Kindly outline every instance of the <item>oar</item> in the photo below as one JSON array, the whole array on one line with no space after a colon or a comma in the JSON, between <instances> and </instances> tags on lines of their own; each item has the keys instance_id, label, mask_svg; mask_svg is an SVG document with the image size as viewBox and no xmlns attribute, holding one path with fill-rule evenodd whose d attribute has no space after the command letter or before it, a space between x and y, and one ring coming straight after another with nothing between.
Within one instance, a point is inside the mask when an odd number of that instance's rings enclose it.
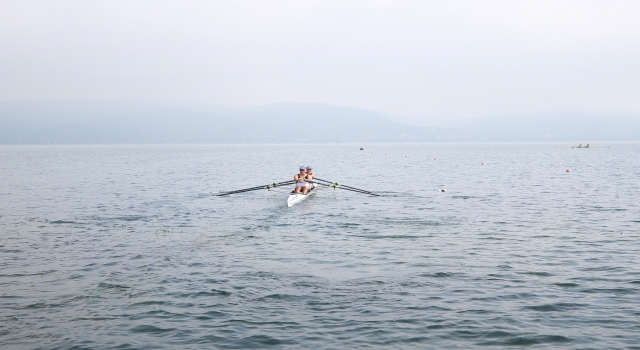
<instances>
[{"instance_id":1,"label":"oar","mask_svg":"<svg viewBox=\"0 0 640 350\"><path fill-rule=\"evenodd\" d=\"M262 186L258 186L250 188L232 191L216 195L219 196L223 196L233 194L246 192L258 190L262 189L266 189L269 190L269 189L278 187L295 183L295 181L288 181L280 183L275 183Z\"/></svg>"},{"instance_id":2,"label":"oar","mask_svg":"<svg viewBox=\"0 0 640 350\"><path fill-rule=\"evenodd\" d=\"M324 185L334 189L338 188L346 190L364 194L375 196L380 196L378 195L368 191L356 189L341 185L342 184L336 183L327 183L315 182L320 185Z\"/></svg>"},{"instance_id":3,"label":"oar","mask_svg":"<svg viewBox=\"0 0 640 350\"><path fill-rule=\"evenodd\" d=\"M341 184L336 182L332 182L325 180L317 178L313 178L316 180L325 182L330 184L331 187L340 188L348 188L350 189L359 191L374 195L376 194L369 191L364 190L349 186Z\"/></svg>"},{"instance_id":4,"label":"oar","mask_svg":"<svg viewBox=\"0 0 640 350\"><path fill-rule=\"evenodd\" d=\"M329 182L329 181L317 178L314 178L314 180L325 182L327 186L334 188L341 188L346 190L350 190L356 192L358 192L375 196L381 196L372 192L356 188L349 186L343 185L336 182Z\"/></svg>"},{"instance_id":5,"label":"oar","mask_svg":"<svg viewBox=\"0 0 640 350\"><path fill-rule=\"evenodd\" d=\"M286 181L278 183L275 182L271 184L243 189L232 191L227 192L220 194L215 195L217 196L223 196L233 194L246 192L264 189L271 190L269 189L274 188L295 183L294 179L289 181Z\"/></svg>"},{"instance_id":6,"label":"oar","mask_svg":"<svg viewBox=\"0 0 640 350\"><path fill-rule=\"evenodd\" d=\"M349 188L343 187L339 184L337 183L333 183L329 184L320 182L313 182L314 184L323 185L334 189L338 188L346 190L364 194L376 196L380 196L367 191L365 191L357 190Z\"/></svg>"}]
</instances>

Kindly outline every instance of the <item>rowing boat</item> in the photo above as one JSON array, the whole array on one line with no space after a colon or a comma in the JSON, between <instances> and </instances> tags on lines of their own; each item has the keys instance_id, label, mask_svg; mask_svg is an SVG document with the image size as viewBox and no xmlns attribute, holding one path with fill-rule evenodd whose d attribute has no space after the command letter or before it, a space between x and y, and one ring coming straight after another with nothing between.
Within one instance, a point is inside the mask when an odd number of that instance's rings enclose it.
<instances>
[{"instance_id":1,"label":"rowing boat","mask_svg":"<svg viewBox=\"0 0 640 350\"><path fill-rule=\"evenodd\" d=\"M315 192L316 185L315 184L311 184L312 188L305 194L299 193L295 193L293 190L290 194L287 201L288 207L290 207L294 205L299 203L308 198L309 195Z\"/></svg>"},{"instance_id":2,"label":"rowing boat","mask_svg":"<svg viewBox=\"0 0 640 350\"><path fill-rule=\"evenodd\" d=\"M381 196L372 192L348 186L335 182L314 178L311 184L312 188L306 194L296 193L292 191L289 196L287 201L288 207L290 207L306 199L311 194L317 192L315 190L318 184L331 188L336 189L340 188L346 190L370 195L378 197ZM227 196L229 195L265 189L269 190L288 185L295 184L295 180L290 180L279 183L275 182L271 184L226 192L216 194L216 196Z\"/></svg>"}]
</instances>

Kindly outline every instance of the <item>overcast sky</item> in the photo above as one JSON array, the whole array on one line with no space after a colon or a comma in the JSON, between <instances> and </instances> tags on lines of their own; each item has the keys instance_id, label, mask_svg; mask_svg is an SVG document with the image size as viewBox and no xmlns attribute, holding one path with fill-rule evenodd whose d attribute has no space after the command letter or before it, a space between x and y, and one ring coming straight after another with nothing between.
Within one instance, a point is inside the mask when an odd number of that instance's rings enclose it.
<instances>
[{"instance_id":1,"label":"overcast sky","mask_svg":"<svg viewBox=\"0 0 640 350\"><path fill-rule=\"evenodd\" d=\"M465 118L494 114L564 110L579 111L640 111L640 1L299 1L48 1L0 0L0 101L45 98L81 99L148 98L183 100L241 107L278 102L316 102L372 109L419 121L428 118Z\"/></svg>"}]
</instances>

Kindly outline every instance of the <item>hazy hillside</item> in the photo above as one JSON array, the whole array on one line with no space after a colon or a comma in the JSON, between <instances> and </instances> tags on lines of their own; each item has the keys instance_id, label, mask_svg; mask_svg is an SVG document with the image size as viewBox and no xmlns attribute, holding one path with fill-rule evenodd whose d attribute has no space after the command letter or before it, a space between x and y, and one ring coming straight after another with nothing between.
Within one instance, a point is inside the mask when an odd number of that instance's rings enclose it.
<instances>
[{"instance_id":1,"label":"hazy hillside","mask_svg":"<svg viewBox=\"0 0 640 350\"><path fill-rule=\"evenodd\" d=\"M518 141L640 141L640 117L632 115L602 115L571 113L551 113L486 117L448 123L438 127L418 127L395 122L384 114L363 109L317 104L280 103L250 108L233 108L211 105L166 101L134 100L80 101L37 100L0 103L0 144L126 143L229 143L252 142L353 142Z\"/></svg>"},{"instance_id":2,"label":"hazy hillside","mask_svg":"<svg viewBox=\"0 0 640 350\"><path fill-rule=\"evenodd\" d=\"M546 113L524 114L515 114L500 116L494 116L477 118L455 123L450 123L449 126L458 132L456 139L466 139L476 141L579 141L583 142L598 141L640 141L640 114L634 115L581 113L573 112L548 112Z\"/></svg>"},{"instance_id":3,"label":"hazy hillside","mask_svg":"<svg viewBox=\"0 0 640 350\"><path fill-rule=\"evenodd\" d=\"M400 124L384 118L382 114L362 109L348 108L319 104L275 104L243 109L204 105L157 101L136 101L122 100L100 101L54 101L40 100L5 103L0 104L0 143L94 143L237 142L339 142L362 141L419 141L429 139L432 132L426 129Z\"/></svg>"}]
</instances>

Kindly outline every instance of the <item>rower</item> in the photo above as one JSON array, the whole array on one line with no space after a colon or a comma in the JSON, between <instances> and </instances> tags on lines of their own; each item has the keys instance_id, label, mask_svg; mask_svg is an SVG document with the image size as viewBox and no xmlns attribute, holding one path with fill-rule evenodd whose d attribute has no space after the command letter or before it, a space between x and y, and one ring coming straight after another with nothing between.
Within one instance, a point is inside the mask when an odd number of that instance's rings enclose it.
<instances>
[{"instance_id":1,"label":"rower","mask_svg":"<svg viewBox=\"0 0 640 350\"><path fill-rule=\"evenodd\" d=\"M316 175L313 171L313 169L311 166L307 166L306 169L307 174L306 176L306 180L308 183L311 182ZM315 184L311 183L310 188L311 189L315 188Z\"/></svg>"},{"instance_id":2,"label":"rower","mask_svg":"<svg viewBox=\"0 0 640 350\"><path fill-rule=\"evenodd\" d=\"M307 166L306 169L307 176L306 177L307 181L312 181L316 174L313 172L313 168L311 166Z\"/></svg>"},{"instance_id":3,"label":"rower","mask_svg":"<svg viewBox=\"0 0 640 350\"><path fill-rule=\"evenodd\" d=\"M294 181L296 182L296 186L294 192L297 193L305 194L309 191L309 187L310 183L306 182L307 171L305 166L300 166L299 170L299 174L294 175Z\"/></svg>"}]
</instances>

